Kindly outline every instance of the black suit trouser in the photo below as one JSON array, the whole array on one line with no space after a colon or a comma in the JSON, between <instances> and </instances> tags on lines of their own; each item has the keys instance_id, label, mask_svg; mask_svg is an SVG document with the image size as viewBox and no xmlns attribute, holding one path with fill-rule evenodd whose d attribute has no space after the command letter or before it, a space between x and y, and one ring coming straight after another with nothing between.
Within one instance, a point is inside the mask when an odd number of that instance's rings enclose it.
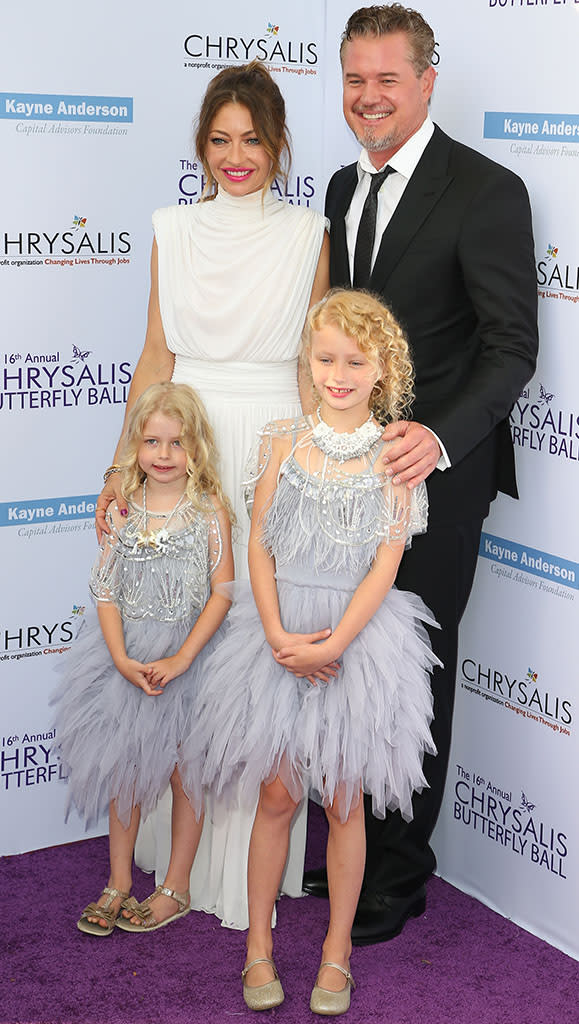
<instances>
[{"instance_id":1,"label":"black suit trouser","mask_svg":"<svg viewBox=\"0 0 579 1024\"><path fill-rule=\"evenodd\" d=\"M449 757L457 662L458 626L470 593L477 561L482 519L462 523L429 527L428 532L413 539L412 546L403 556L396 582L397 589L412 591L420 596L432 611L442 629L429 629L433 649L445 667L435 669L432 678L435 716L431 728L438 756L425 755L424 772L430 787L413 798L414 818L406 823L398 812L389 812L385 820L378 819L371 813L371 799L365 797L367 852L363 892L408 896L425 881L436 867L436 860L429 844L442 801Z\"/></svg>"}]
</instances>

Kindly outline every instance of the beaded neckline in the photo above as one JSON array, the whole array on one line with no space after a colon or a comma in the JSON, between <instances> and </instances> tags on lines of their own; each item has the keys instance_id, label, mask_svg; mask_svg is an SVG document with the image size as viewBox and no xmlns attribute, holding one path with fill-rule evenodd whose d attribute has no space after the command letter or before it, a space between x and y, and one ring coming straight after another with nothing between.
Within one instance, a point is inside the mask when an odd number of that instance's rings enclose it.
<instances>
[{"instance_id":1,"label":"beaded neckline","mask_svg":"<svg viewBox=\"0 0 579 1024\"><path fill-rule=\"evenodd\" d=\"M318 421L312 432L312 439L316 446L326 455L340 463L363 456L368 453L382 435L383 427L374 421L372 412L363 424L350 433L338 433L322 419L319 406L317 412Z\"/></svg>"}]
</instances>

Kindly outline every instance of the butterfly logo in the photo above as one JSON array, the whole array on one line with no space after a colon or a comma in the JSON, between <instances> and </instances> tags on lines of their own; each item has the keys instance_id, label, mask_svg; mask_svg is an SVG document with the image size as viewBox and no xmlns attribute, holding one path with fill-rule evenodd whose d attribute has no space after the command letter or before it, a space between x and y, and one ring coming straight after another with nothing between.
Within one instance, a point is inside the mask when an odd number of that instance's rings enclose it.
<instances>
[{"instance_id":1,"label":"butterfly logo","mask_svg":"<svg viewBox=\"0 0 579 1024\"><path fill-rule=\"evenodd\" d=\"M537 681L538 677L538 673L533 671L530 667L527 673L527 677L530 681L534 683Z\"/></svg>"},{"instance_id":2,"label":"butterfly logo","mask_svg":"<svg viewBox=\"0 0 579 1024\"><path fill-rule=\"evenodd\" d=\"M73 219L73 227L76 229L85 227L87 218L83 218L76 214Z\"/></svg>"},{"instance_id":3,"label":"butterfly logo","mask_svg":"<svg viewBox=\"0 0 579 1024\"><path fill-rule=\"evenodd\" d=\"M72 615L76 615L80 616L84 615L85 610L86 606L78 606L74 604L73 603L72 610Z\"/></svg>"},{"instance_id":4,"label":"butterfly logo","mask_svg":"<svg viewBox=\"0 0 579 1024\"><path fill-rule=\"evenodd\" d=\"M72 362L77 363L82 360L84 363L93 350L87 350L83 351L73 344L72 348L73 350L73 355Z\"/></svg>"},{"instance_id":5,"label":"butterfly logo","mask_svg":"<svg viewBox=\"0 0 579 1024\"><path fill-rule=\"evenodd\" d=\"M524 791L521 791L521 809L526 810L529 814L535 809L536 805L528 801Z\"/></svg>"},{"instance_id":6,"label":"butterfly logo","mask_svg":"<svg viewBox=\"0 0 579 1024\"><path fill-rule=\"evenodd\" d=\"M541 382L539 385L539 400L538 404L541 405L547 404L551 402L554 396L554 393L548 393L545 389Z\"/></svg>"},{"instance_id":7,"label":"butterfly logo","mask_svg":"<svg viewBox=\"0 0 579 1024\"><path fill-rule=\"evenodd\" d=\"M276 36L278 35L279 30L279 26L275 25L270 22L268 22L267 32L271 35Z\"/></svg>"},{"instance_id":8,"label":"butterfly logo","mask_svg":"<svg viewBox=\"0 0 579 1024\"><path fill-rule=\"evenodd\" d=\"M547 248L547 256L550 258L556 258L558 253L558 247L555 247L551 244L549 244Z\"/></svg>"}]
</instances>

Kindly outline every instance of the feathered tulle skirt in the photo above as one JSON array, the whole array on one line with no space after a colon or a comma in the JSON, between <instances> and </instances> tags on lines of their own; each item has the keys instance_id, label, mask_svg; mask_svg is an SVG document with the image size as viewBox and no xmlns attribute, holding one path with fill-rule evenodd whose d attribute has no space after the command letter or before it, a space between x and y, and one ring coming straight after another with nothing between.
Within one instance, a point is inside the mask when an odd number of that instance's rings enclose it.
<instances>
[{"instance_id":1,"label":"feathered tulle skirt","mask_svg":"<svg viewBox=\"0 0 579 1024\"><path fill-rule=\"evenodd\" d=\"M55 706L56 737L62 761L68 771L69 797L89 825L107 810L110 799L115 799L117 812L123 824L128 825L132 807L139 804L144 817L151 811L168 785L175 766L181 764L181 745L184 735L191 733L191 722L195 715L203 663L215 643L215 637L184 674L168 683L160 696L149 696L125 679L116 669L102 635L96 614L92 611L72 649L59 668L63 676L50 700ZM175 654L192 629L193 621L163 622L144 620L124 620L125 646L130 657L145 663ZM189 795L197 816L202 811L201 769L202 760L188 744Z\"/></svg>"},{"instance_id":2,"label":"feathered tulle skirt","mask_svg":"<svg viewBox=\"0 0 579 1024\"><path fill-rule=\"evenodd\" d=\"M308 790L318 794L324 806L336 802L343 821L363 790L371 795L375 816L384 817L386 810L398 808L408 821L412 816L411 794L427 785L422 770L423 752L436 753L428 727L433 716L429 674L436 661L423 623L435 624L430 612L416 595L392 589L370 622L342 654L338 675L326 684L297 678L274 660L248 585L238 585L225 636L206 664L198 713L183 744L183 770L186 789L194 784L196 753L209 739L202 782L233 802L254 804L261 783L279 775L294 800L298 801ZM318 576L298 582L278 578L278 593L283 627L290 632L310 632L338 625L355 589L351 580L329 575L321 585Z\"/></svg>"}]
</instances>

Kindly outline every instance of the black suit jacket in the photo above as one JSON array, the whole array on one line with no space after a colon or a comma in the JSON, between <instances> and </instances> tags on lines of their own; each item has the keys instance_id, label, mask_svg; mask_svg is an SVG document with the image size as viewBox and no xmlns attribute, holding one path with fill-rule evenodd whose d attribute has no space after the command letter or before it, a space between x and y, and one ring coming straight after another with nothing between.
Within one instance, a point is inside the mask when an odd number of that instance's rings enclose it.
<instances>
[{"instance_id":1,"label":"black suit jacket","mask_svg":"<svg viewBox=\"0 0 579 1024\"><path fill-rule=\"evenodd\" d=\"M517 497L512 441L507 419L513 404L534 371L537 348L537 288L529 199L523 182L514 173L450 138L436 127L383 236L369 287L381 295L407 333L413 356L416 378L413 418L433 429L446 447L452 466L443 473L436 470L428 479L431 522L448 523L485 515L498 488ZM344 219L358 181L355 163L334 173L327 190L326 213L331 223L330 275L332 286L351 286Z\"/></svg>"}]
</instances>

